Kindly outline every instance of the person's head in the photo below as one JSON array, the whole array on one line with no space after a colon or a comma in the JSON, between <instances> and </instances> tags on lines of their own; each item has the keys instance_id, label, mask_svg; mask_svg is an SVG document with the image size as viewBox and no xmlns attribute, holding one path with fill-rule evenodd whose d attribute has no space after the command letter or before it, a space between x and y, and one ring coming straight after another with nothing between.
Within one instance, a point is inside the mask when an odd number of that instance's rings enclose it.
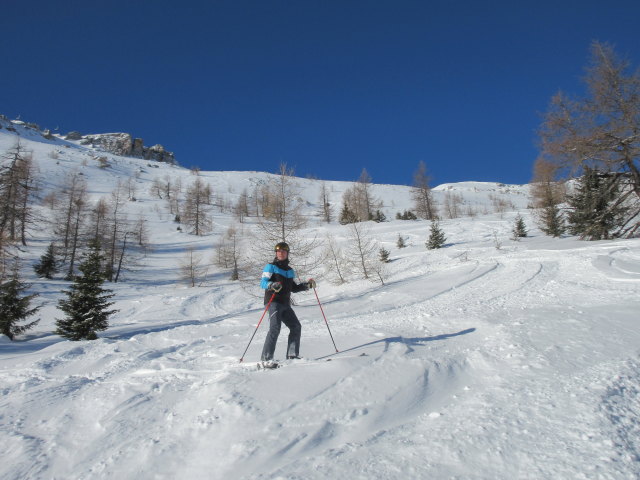
<instances>
[{"instance_id":1,"label":"person's head","mask_svg":"<svg viewBox=\"0 0 640 480\"><path fill-rule=\"evenodd\" d=\"M276 257L279 260L284 260L288 258L289 250L289 246L287 243L283 242L279 242L279 243L275 245L275 249Z\"/></svg>"}]
</instances>

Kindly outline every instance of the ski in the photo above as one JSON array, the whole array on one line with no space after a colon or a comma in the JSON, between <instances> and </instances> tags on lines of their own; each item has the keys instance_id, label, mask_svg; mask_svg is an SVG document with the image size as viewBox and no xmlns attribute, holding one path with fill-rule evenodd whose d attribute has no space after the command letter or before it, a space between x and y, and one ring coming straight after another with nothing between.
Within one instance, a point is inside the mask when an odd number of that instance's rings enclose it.
<instances>
[{"instance_id":1,"label":"ski","mask_svg":"<svg viewBox=\"0 0 640 480\"><path fill-rule=\"evenodd\" d=\"M326 362L330 362L336 360L358 357L365 357L370 356L366 353L362 353L358 355L349 355L333 356L337 354L326 357L321 357L314 359L296 358L298 359L287 359L287 361L276 361L268 365L264 365L261 361L256 364L258 371L267 370L273 370L288 366L300 366L298 367L316 365Z\"/></svg>"},{"instance_id":2,"label":"ski","mask_svg":"<svg viewBox=\"0 0 640 480\"><path fill-rule=\"evenodd\" d=\"M257 365L257 369L260 370L274 370L280 368L282 365L280 363L274 362L268 365L263 364L262 362L258 362Z\"/></svg>"}]
</instances>

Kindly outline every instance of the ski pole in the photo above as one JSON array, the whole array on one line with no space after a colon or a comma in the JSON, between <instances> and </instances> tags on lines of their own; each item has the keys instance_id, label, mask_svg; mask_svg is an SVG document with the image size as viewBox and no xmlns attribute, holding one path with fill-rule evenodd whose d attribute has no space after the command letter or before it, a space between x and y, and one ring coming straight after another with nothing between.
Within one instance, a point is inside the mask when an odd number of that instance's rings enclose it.
<instances>
[{"instance_id":1,"label":"ski pole","mask_svg":"<svg viewBox=\"0 0 640 480\"><path fill-rule=\"evenodd\" d=\"M245 355L254 337L257 332L259 327L275 296L276 292L274 292L266 306L253 334L242 356L238 362L242 363Z\"/></svg>"},{"instance_id":2,"label":"ski pole","mask_svg":"<svg viewBox=\"0 0 640 480\"><path fill-rule=\"evenodd\" d=\"M313 288L317 300L326 325L328 330L335 349L336 349L336 353L339 353L339 350L338 350L336 345L329 327L327 319L320 301L315 287Z\"/></svg>"}]
</instances>

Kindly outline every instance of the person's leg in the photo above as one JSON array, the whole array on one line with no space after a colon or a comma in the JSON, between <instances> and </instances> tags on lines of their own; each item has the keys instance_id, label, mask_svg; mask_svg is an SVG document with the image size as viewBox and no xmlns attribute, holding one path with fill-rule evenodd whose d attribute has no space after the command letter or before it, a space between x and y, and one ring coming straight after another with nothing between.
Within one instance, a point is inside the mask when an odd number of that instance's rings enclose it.
<instances>
[{"instance_id":1,"label":"person's leg","mask_svg":"<svg viewBox=\"0 0 640 480\"><path fill-rule=\"evenodd\" d=\"M301 325L294 311L289 307L283 312L282 321L289 329L287 353L287 357L298 357L299 355L301 335Z\"/></svg>"},{"instance_id":2,"label":"person's leg","mask_svg":"<svg viewBox=\"0 0 640 480\"><path fill-rule=\"evenodd\" d=\"M282 305L273 302L269 308L269 330L266 337L261 358L262 361L268 361L273 359L276 346L281 327L281 315Z\"/></svg>"}]
</instances>

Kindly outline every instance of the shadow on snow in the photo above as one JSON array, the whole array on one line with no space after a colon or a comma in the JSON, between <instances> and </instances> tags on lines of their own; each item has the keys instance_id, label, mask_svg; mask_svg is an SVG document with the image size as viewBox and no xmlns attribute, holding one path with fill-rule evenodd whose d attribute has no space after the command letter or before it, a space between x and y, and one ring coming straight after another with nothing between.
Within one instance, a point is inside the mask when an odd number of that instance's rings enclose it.
<instances>
[{"instance_id":1,"label":"shadow on snow","mask_svg":"<svg viewBox=\"0 0 640 480\"><path fill-rule=\"evenodd\" d=\"M400 343L404 345L408 348L408 354L414 351L414 346L423 346L428 342L444 340L454 337L468 334L474 332L476 328L469 328L456 333L446 334L428 337L408 338L400 336L385 338L350 348L334 353L317 358L316 360L324 359L339 355L344 353L353 351L378 344L385 343L385 351L388 351L390 345L394 343Z\"/></svg>"}]
</instances>

